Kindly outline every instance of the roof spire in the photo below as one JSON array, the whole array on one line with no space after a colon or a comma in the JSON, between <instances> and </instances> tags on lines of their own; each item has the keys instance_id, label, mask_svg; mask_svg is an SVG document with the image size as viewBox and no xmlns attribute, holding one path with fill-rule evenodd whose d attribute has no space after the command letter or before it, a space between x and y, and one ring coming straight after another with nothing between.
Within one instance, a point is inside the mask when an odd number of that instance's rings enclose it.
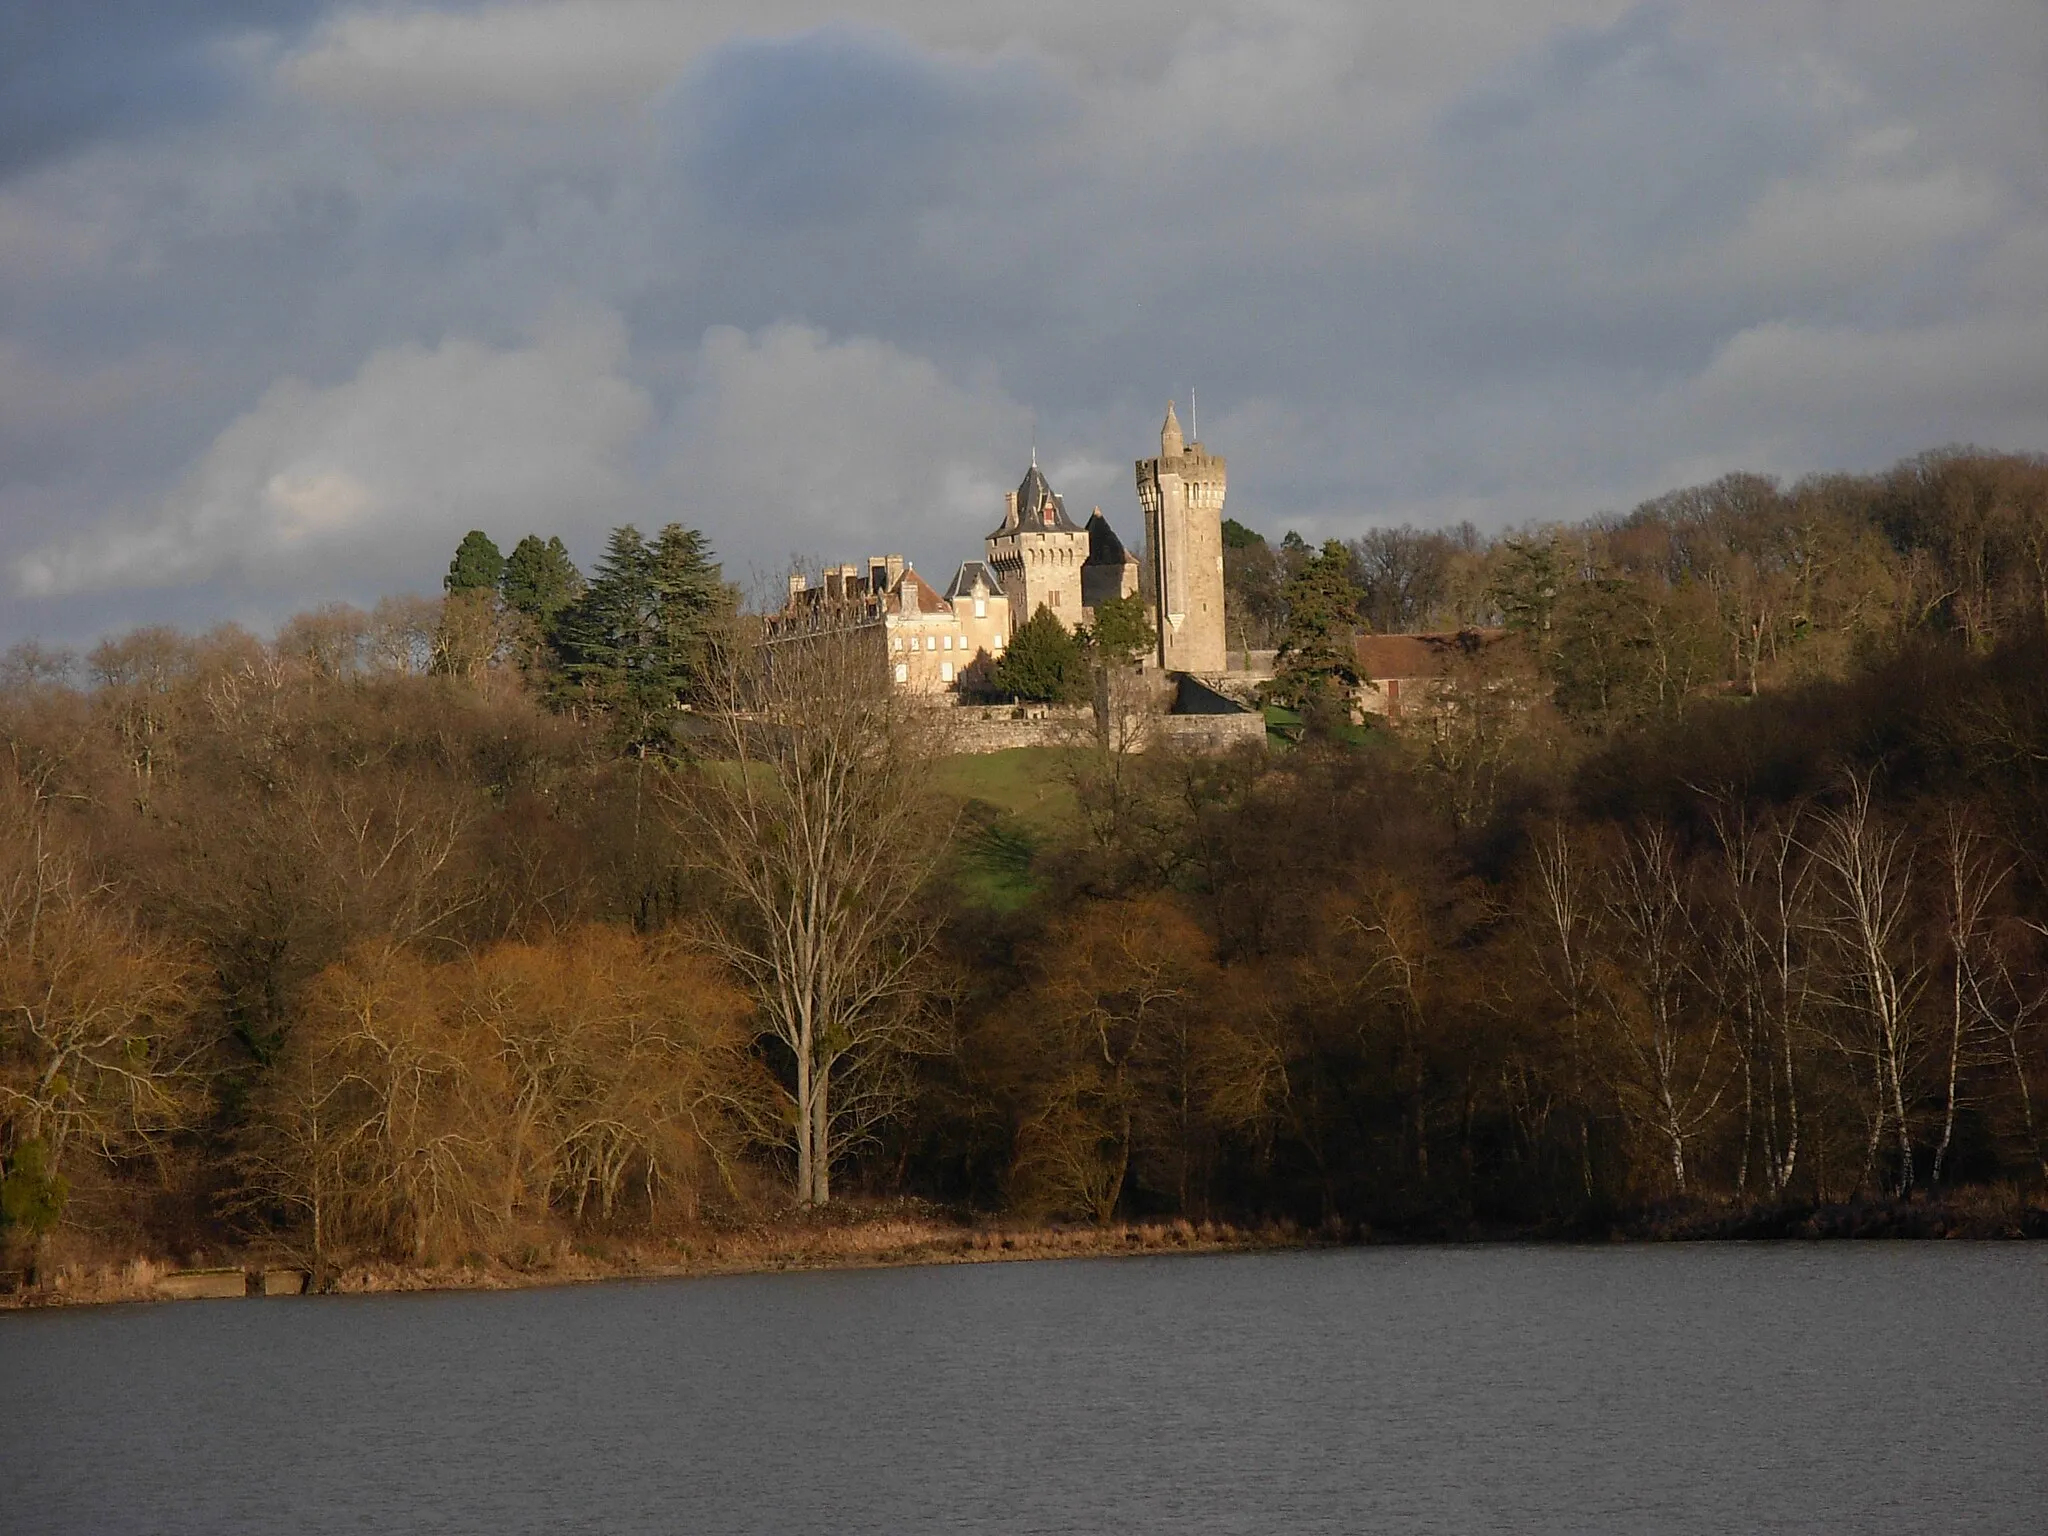
<instances>
[{"instance_id":1,"label":"roof spire","mask_svg":"<svg viewBox=\"0 0 2048 1536\"><path fill-rule=\"evenodd\" d=\"M1170 399L1160 437L1162 457L1180 457L1185 448L1185 440L1174 408L1174 404Z\"/></svg>"}]
</instances>

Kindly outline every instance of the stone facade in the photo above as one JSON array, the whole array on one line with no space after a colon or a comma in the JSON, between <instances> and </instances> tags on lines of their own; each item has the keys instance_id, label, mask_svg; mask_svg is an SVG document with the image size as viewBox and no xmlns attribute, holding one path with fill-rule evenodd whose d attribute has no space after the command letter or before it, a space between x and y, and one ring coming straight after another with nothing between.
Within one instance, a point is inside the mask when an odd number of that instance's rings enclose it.
<instances>
[{"instance_id":1,"label":"stone facade","mask_svg":"<svg viewBox=\"0 0 2048 1536\"><path fill-rule=\"evenodd\" d=\"M1146 521L1144 596L1158 623L1156 662L1164 670L1213 675L1226 671L1223 562L1221 523L1227 484L1226 460L1205 452L1199 442L1186 443L1171 401L1161 431L1160 456L1136 462L1137 491Z\"/></svg>"},{"instance_id":2,"label":"stone facade","mask_svg":"<svg viewBox=\"0 0 2048 1536\"><path fill-rule=\"evenodd\" d=\"M1119 750L1141 752L1160 748L1194 754L1220 754L1246 747L1263 751L1267 734L1263 715L1255 710L1229 714L1180 715L1167 713L1105 717L1101 699L1093 706L960 706L944 712L942 723L948 752L973 756L1024 747L1092 747L1107 739Z\"/></svg>"},{"instance_id":3,"label":"stone facade","mask_svg":"<svg viewBox=\"0 0 2048 1536\"><path fill-rule=\"evenodd\" d=\"M774 644L823 633L842 632L870 635L895 684L912 692L936 694L957 690L962 675L975 665L990 666L1004 651L1011 629L1009 601L994 576L980 561L963 563L943 595L926 583L900 555L871 558L864 568L849 564L828 568L814 588L803 575L792 575L785 609L767 620L767 639Z\"/></svg>"}]
</instances>

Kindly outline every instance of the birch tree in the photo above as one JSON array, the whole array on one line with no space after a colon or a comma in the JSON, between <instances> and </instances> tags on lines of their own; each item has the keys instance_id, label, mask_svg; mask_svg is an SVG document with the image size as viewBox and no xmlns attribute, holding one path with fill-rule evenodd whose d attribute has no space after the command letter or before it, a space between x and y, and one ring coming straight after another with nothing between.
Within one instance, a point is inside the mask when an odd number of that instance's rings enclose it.
<instances>
[{"instance_id":1,"label":"birch tree","mask_svg":"<svg viewBox=\"0 0 2048 1536\"><path fill-rule=\"evenodd\" d=\"M1603 968L1599 988L1605 1011L1620 1047L1618 1083L1622 1103L1662 1147L1676 1193L1685 1194L1689 1186L1688 1148L1716 1111L1725 1088L1720 1049L1723 1027L1717 1012L1701 1026L1691 1016L1689 995L1695 984L1689 894L1668 834L1659 826L1627 836L1602 885L1607 924L1616 941L1609 966Z\"/></svg>"},{"instance_id":2,"label":"birch tree","mask_svg":"<svg viewBox=\"0 0 2048 1536\"><path fill-rule=\"evenodd\" d=\"M1932 1163L1931 1182L1940 1186L1954 1134L1962 1074L1972 1063L1993 1007L1989 1004L1984 975L1989 951L1992 903L2012 872L2012 864L1993 855L1986 841L1953 807L1943 817L1941 856L1943 934L1949 954L1942 1127Z\"/></svg>"},{"instance_id":3,"label":"birch tree","mask_svg":"<svg viewBox=\"0 0 2048 1536\"><path fill-rule=\"evenodd\" d=\"M1561 1009L1565 1025L1567 1066L1577 1125L1576 1140L1582 1187L1589 1199L1595 1193L1585 1036L1593 1002L1593 963L1596 918L1585 862L1561 820L1535 843L1535 879L1528 930L1538 967Z\"/></svg>"},{"instance_id":4,"label":"birch tree","mask_svg":"<svg viewBox=\"0 0 2048 1536\"><path fill-rule=\"evenodd\" d=\"M1709 813L1719 844L1718 872L1723 902L1707 949L1716 1001L1737 1035L1743 1095L1742 1153L1737 1176L1737 1198L1746 1194L1751 1163L1760 1163L1765 1190L1774 1198L1785 1194L1798 1168L1802 1139L1801 1056L1814 1005L1814 984L1807 940L1811 901L1812 870L1798 842L1800 809L1758 818L1741 806L1721 803Z\"/></svg>"},{"instance_id":5,"label":"birch tree","mask_svg":"<svg viewBox=\"0 0 2048 1536\"><path fill-rule=\"evenodd\" d=\"M1846 1058L1866 1074L1866 1140L1863 1179L1870 1177L1887 1133L1893 1138L1898 1164L1891 1188L1901 1196L1911 1191L1916 1175L1906 1084L1922 1043L1917 1010L1926 981L1926 965L1912 944L1913 857L1904 832L1882 819L1874 804L1872 777L1868 773L1851 775L1843 804L1818 813L1811 852L1817 864L1821 925L1831 943L1831 991L1838 1027L1834 1039Z\"/></svg>"}]
</instances>

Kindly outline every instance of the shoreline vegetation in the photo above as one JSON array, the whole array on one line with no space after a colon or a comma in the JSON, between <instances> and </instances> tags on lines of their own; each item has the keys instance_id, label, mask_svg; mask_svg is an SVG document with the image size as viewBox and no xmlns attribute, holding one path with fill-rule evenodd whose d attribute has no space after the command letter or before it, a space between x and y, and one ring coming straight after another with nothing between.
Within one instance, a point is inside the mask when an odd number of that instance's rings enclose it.
<instances>
[{"instance_id":1,"label":"shoreline vegetation","mask_svg":"<svg viewBox=\"0 0 2048 1536\"><path fill-rule=\"evenodd\" d=\"M1095 1225L1003 1225L951 1213L914 1209L841 1207L827 1219L806 1218L698 1230L673 1236L578 1239L566 1234L496 1254L472 1253L449 1263L405 1263L377 1257L338 1262L315 1294L345 1296L476 1290L497 1291L605 1282L964 1264L1450 1244L1499 1246L1846 1241L2022 1241L2048 1239L2048 1208L2028 1203L2012 1188L1979 1188L1938 1199L1880 1200L1739 1208L1714 1202L1668 1203L1573 1223L1510 1231L1469 1222L1402 1230L1332 1224L1309 1230L1284 1222L1255 1227L1180 1218ZM179 1300L164 1282L179 1276L247 1275L246 1296L261 1296L265 1275L291 1277L293 1285L269 1294L300 1294L309 1276L305 1256L255 1248L208 1253L204 1266L149 1258L56 1264L35 1290L0 1291L0 1311Z\"/></svg>"},{"instance_id":2,"label":"shoreline vegetation","mask_svg":"<svg viewBox=\"0 0 2048 1536\"><path fill-rule=\"evenodd\" d=\"M892 686L886 636L858 612L785 636L743 605L695 529L619 530L586 577L558 539L465 537L437 595L304 613L272 635L139 629L78 656L25 644L0 656L0 1271L20 1292L141 1282L135 1255L205 1264L294 1254L315 1277L485 1278L613 1267L883 1262L881 1255L1172 1249L1191 1232L1221 1243L2038 1233L2048 1190L2048 458L1944 449L1872 476L1728 477L1580 523L1508 531L1376 529L1347 545L1223 528L1232 649L1274 651L1269 740L1207 755L1128 735L1111 707L1075 742L965 757L944 703ZM1073 629L1046 613L1015 631L1003 687L1030 704L1129 683L1130 635L1103 606ZM235 1269L179 1283L236 1294Z\"/></svg>"}]
</instances>

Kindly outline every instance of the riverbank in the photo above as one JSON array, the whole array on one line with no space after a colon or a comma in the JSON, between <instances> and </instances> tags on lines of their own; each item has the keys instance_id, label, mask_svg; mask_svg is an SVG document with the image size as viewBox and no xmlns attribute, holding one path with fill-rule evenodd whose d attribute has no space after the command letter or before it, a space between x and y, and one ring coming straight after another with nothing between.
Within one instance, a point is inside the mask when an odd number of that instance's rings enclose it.
<instances>
[{"instance_id":1,"label":"riverbank","mask_svg":"<svg viewBox=\"0 0 2048 1536\"><path fill-rule=\"evenodd\" d=\"M974 1227L923 1216L884 1216L700 1230L666 1239L534 1242L501 1254L471 1254L447 1264L404 1264L382 1261L337 1263L318 1288L327 1293L360 1295L438 1290L501 1290L615 1280L1178 1253L1252 1251L1304 1245L1313 1240L1296 1228L1276 1225L1255 1229L1184 1220L1092 1227ZM198 1269L141 1257L109 1262L74 1262L51 1266L48 1285L0 1295L0 1308L103 1304L177 1299L179 1295L236 1294L228 1287L189 1284L203 1277L254 1276L245 1293L264 1294L263 1277L310 1276L300 1258L250 1251Z\"/></svg>"},{"instance_id":2,"label":"riverbank","mask_svg":"<svg viewBox=\"0 0 2048 1536\"><path fill-rule=\"evenodd\" d=\"M351 1260L336 1263L316 1284L304 1258L270 1249L214 1252L184 1264L156 1257L62 1257L46 1266L46 1285L0 1292L0 1309L297 1293L370 1294L446 1290L501 1290L641 1278L680 1278L749 1273L1351 1246L1486 1243L1649 1243L1850 1240L2048 1240L2048 1208L2030 1204L2008 1186L1926 1199L1748 1206L1701 1202L1670 1202L1593 1214L1572 1223L1514 1227L1426 1218L1396 1225L1330 1224L1311 1230L1280 1222L1256 1228L1181 1220L1090 1226L984 1226L955 1219L929 1209L844 1207L814 1217L700 1228L665 1238L575 1239L560 1235L438 1264Z\"/></svg>"}]
</instances>

